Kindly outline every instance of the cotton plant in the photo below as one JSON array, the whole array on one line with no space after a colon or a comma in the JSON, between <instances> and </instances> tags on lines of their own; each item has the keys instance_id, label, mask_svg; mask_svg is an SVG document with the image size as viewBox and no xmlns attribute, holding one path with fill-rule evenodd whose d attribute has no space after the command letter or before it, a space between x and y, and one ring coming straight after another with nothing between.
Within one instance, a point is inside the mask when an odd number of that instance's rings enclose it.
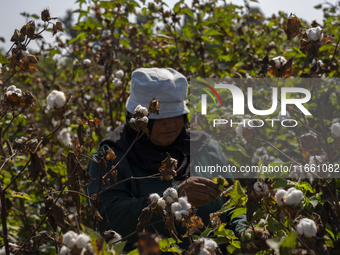
<instances>
[{"instance_id":1,"label":"cotton plant","mask_svg":"<svg viewBox=\"0 0 340 255\"><path fill-rule=\"evenodd\" d=\"M64 107L66 103L66 98L64 92L55 90L54 90L46 97L47 104L50 108L55 109Z\"/></svg>"},{"instance_id":2,"label":"cotton plant","mask_svg":"<svg viewBox=\"0 0 340 255\"><path fill-rule=\"evenodd\" d=\"M73 231L69 231L63 235L62 240L63 247L61 249L59 254L62 255L80 254L82 255L86 253L87 249L87 245L90 241L91 240L89 236L83 233L79 234L78 234Z\"/></svg>"},{"instance_id":3,"label":"cotton plant","mask_svg":"<svg viewBox=\"0 0 340 255\"><path fill-rule=\"evenodd\" d=\"M276 195L275 196L275 200L278 206L282 207L282 206L286 205L292 207L297 207L301 201L304 197L303 192L300 190L298 190L293 187L287 190L287 191L281 188L277 189Z\"/></svg>"}]
</instances>

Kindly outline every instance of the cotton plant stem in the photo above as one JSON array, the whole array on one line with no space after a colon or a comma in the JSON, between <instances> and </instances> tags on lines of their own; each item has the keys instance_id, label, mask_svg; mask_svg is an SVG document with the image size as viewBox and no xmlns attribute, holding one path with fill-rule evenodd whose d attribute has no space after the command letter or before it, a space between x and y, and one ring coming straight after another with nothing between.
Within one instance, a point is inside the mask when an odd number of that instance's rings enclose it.
<instances>
[{"instance_id":1,"label":"cotton plant stem","mask_svg":"<svg viewBox=\"0 0 340 255\"><path fill-rule=\"evenodd\" d=\"M99 181L97 197L96 202L96 210L99 211L100 201L101 194L103 182L102 177L103 162L104 158L103 159L102 155L99 155L100 159L99 160ZM97 227L97 219L94 214L93 218L94 218L93 226L93 230L96 231Z\"/></svg>"},{"instance_id":2,"label":"cotton plant stem","mask_svg":"<svg viewBox=\"0 0 340 255\"><path fill-rule=\"evenodd\" d=\"M35 234L36 232L41 226L52 210L54 206L58 200L61 196L64 190L67 186L69 182L70 178L75 172L77 168L77 166L75 166L75 167L64 185L62 189L57 197L54 201L52 205L48 210L41 221L28 238L25 242L14 255L17 255L30 240Z\"/></svg>"},{"instance_id":3,"label":"cotton plant stem","mask_svg":"<svg viewBox=\"0 0 340 255\"><path fill-rule=\"evenodd\" d=\"M117 164L112 167L111 170L102 177L102 180L105 180L109 174L111 174L117 167L126 156L127 154L131 149L136 142L143 136L144 132L142 132L139 136L139 132L138 132L136 137L133 141L132 143L128 149L122 157L117 163Z\"/></svg>"},{"instance_id":4,"label":"cotton plant stem","mask_svg":"<svg viewBox=\"0 0 340 255\"><path fill-rule=\"evenodd\" d=\"M27 167L28 165L31 161L31 159L29 159L26 163L22 170L17 174L5 188L4 191L6 191L15 181L22 173Z\"/></svg>"},{"instance_id":5,"label":"cotton plant stem","mask_svg":"<svg viewBox=\"0 0 340 255\"><path fill-rule=\"evenodd\" d=\"M6 210L5 196L6 192L3 190L3 186L1 182L0 183L0 189L1 207L1 218L2 224L3 236L5 247L5 253L6 255L10 255L9 249L8 236L7 227Z\"/></svg>"}]
</instances>

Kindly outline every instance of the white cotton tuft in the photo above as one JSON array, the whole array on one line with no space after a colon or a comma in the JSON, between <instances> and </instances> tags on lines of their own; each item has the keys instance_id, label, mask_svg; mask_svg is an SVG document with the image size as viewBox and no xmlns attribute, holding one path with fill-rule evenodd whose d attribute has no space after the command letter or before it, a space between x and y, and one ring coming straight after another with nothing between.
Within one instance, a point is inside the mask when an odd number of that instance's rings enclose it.
<instances>
[{"instance_id":1,"label":"white cotton tuft","mask_svg":"<svg viewBox=\"0 0 340 255\"><path fill-rule=\"evenodd\" d=\"M176 220L182 220L182 215L180 211L178 211L174 212L174 213Z\"/></svg>"},{"instance_id":2,"label":"white cotton tuft","mask_svg":"<svg viewBox=\"0 0 340 255\"><path fill-rule=\"evenodd\" d=\"M307 237L312 237L316 236L317 230L317 228L315 223L313 220L306 218L302 218L296 227L297 231L298 234L303 235Z\"/></svg>"},{"instance_id":3,"label":"white cotton tuft","mask_svg":"<svg viewBox=\"0 0 340 255\"><path fill-rule=\"evenodd\" d=\"M115 77L112 81L115 87L117 87L123 84L124 83L120 80L116 78Z\"/></svg>"},{"instance_id":4,"label":"white cotton tuft","mask_svg":"<svg viewBox=\"0 0 340 255\"><path fill-rule=\"evenodd\" d=\"M160 197L157 193L153 193L149 195L149 200L150 198L151 203L157 203L160 198Z\"/></svg>"},{"instance_id":5,"label":"white cotton tuft","mask_svg":"<svg viewBox=\"0 0 340 255\"><path fill-rule=\"evenodd\" d=\"M159 206L164 209L166 206L166 202L163 198L159 198L157 203L158 205Z\"/></svg>"},{"instance_id":6,"label":"white cotton tuft","mask_svg":"<svg viewBox=\"0 0 340 255\"><path fill-rule=\"evenodd\" d=\"M76 244L79 249L84 248L85 245L90 241L90 237L87 235L83 233L81 234L79 234L76 240Z\"/></svg>"},{"instance_id":7,"label":"white cotton tuft","mask_svg":"<svg viewBox=\"0 0 340 255\"><path fill-rule=\"evenodd\" d=\"M315 27L314 27L307 30L306 33L309 40L314 41L321 41L324 36L323 35L323 31L321 27L319 26Z\"/></svg>"},{"instance_id":8,"label":"white cotton tuft","mask_svg":"<svg viewBox=\"0 0 340 255\"><path fill-rule=\"evenodd\" d=\"M165 198L166 202L171 203L174 201L172 197L169 196Z\"/></svg>"},{"instance_id":9,"label":"white cotton tuft","mask_svg":"<svg viewBox=\"0 0 340 255\"><path fill-rule=\"evenodd\" d=\"M274 61L276 69L279 69L280 68L287 63L287 61L283 56L279 56L272 59Z\"/></svg>"},{"instance_id":10,"label":"white cotton tuft","mask_svg":"<svg viewBox=\"0 0 340 255\"><path fill-rule=\"evenodd\" d=\"M185 209L184 209L180 211L181 214L187 216L189 216L189 211Z\"/></svg>"},{"instance_id":11,"label":"white cotton tuft","mask_svg":"<svg viewBox=\"0 0 340 255\"><path fill-rule=\"evenodd\" d=\"M62 255L70 255L71 253L71 249L67 248L69 247L63 246L60 251L59 254Z\"/></svg>"},{"instance_id":12,"label":"white cotton tuft","mask_svg":"<svg viewBox=\"0 0 340 255\"><path fill-rule=\"evenodd\" d=\"M20 97L22 96L22 92L21 89L18 88L14 85L10 85L12 86L8 87L6 92L5 95L8 96L12 95L14 93L18 95Z\"/></svg>"},{"instance_id":13,"label":"white cotton tuft","mask_svg":"<svg viewBox=\"0 0 340 255\"><path fill-rule=\"evenodd\" d=\"M141 113L146 116L147 114L148 116L148 109L147 108L140 105L138 105L135 109L135 113Z\"/></svg>"},{"instance_id":14,"label":"white cotton tuft","mask_svg":"<svg viewBox=\"0 0 340 255\"><path fill-rule=\"evenodd\" d=\"M123 78L124 76L124 71L122 70L118 70L115 74L116 77L119 78Z\"/></svg>"},{"instance_id":15,"label":"white cotton tuft","mask_svg":"<svg viewBox=\"0 0 340 255\"><path fill-rule=\"evenodd\" d=\"M103 75L98 78L98 82L103 83L105 80L105 76Z\"/></svg>"},{"instance_id":16,"label":"white cotton tuft","mask_svg":"<svg viewBox=\"0 0 340 255\"><path fill-rule=\"evenodd\" d=\"M237 126L235 130L236 132L239 137L243 137L243 127L241 126Z\"/></svg>"},{"instance_id":17,"label":"white cotton tuft","mask_svg":"<svg viewBox=\"0 0 340 255\"><path fill-rule=\"evenodd\" d=\"M141 120L142 122L147 123L148 123L148 117L144 116L141 118Z\"/></svg>"},{"instance_id":18,"label":"white cotton tuft","mask_svg":"<svg viewBox=\"0 0 340 255\"><path fill-rule=\"evenodd\" d=\"M191 207L191 205L188 201L188 199L185 195L184 197L179 197L178 201L183 210L189 210Z\"/></svg>"},{"instance_id":19,"label":"white cotton tuft","mask_svg":"<svg viewBox=\"0 0 340 255\"><path fill-rule=\"evenodd\" d=\"M107 37L111 35L111 31L109 30L103 30L102 34L100 35L103 37Z\"/></svg>"},{"instance_id":20,"label":"white cotton tuft","mask_svg":"<svg viewBox=\"0 0 340 255\"><path fill-rule=\"evenodd\" d=\"M176 189L172 188L168 188L163 192L163 196L164 198L169 197L176 198L178 197L178 193L177 193Z\"/></svg>"},{"instance_id":21,"label":"white cotton tuft","mask_svg":"<svg viewBox=\"0 0 340 255\"><path fill-rule=\"evenodd\" d=\"M339 138L340 136L340 124L339 122L337 123L333 123L331 127L331 131L333 135L335 138Z\"/></svg>"},{"instance_id":22,"label":"white cotton tuft","mask_svg":"<svg viewBox=\"0 0 340 255\"><path fill-rule=\"evenodd\" d=\"M83 61L83 65L87 66L91 64L91 60L89 59L84 59Z\"/></svg>"},{"instance_id":23,"label":"white cotton tuft","mask_svg":"<svg viewBox=\"0 0 340 255\"><path fill-rule=\"evenodd\" d=\"M196 241L204 241L204 248L210 251L210 252L214 252L215 249L219 247L218 246L216 242L212 239L208 238L200 238Z\"/></svg>"},{"instance_id":24,"label":"white cotton tuft","mask_svg":"<svg viewBox=\"0 0 340 255\"><path fill-rule=\"evenodd\" d=\"M279 188L279 190L278 188L275 196L276 203L279 205L277 206L283 206L285 203L285 197L287 193L287 191L283 189Z\"/></svg>"},{"instance_id":25,"label":"white cotton tuft","mask_svg":"<svg viewBox=\"0 0 340 255\"><path fill-rule=\"evenodd\" d=\"M207 249L203 248L202 250L201 248L198 254L199 255L211 255L211 254Z\"/></svg>"},{"instance_id":26,"label":"white cotton tuft","mask_svg":"<svg viewBox=\"0 0 340 255\"><path fill-rule=\"evenodd\" d=\"M64 144L66 146L72 145L72 141L70 131L71 133L71 127L67 127L69 128L64 128L59 132L58 136L58 140Z\"/></svg>"},{"instance_id":27,"label":"white cotton tuft","mask_svg":"<svg viewBox=\"0 0 340 255\"><path fill-rule=\"evenodd\" d=\"M67 232L64 236L63 234L63 238L62 240L63 244L67 246L68 248L72 248L76 243L76 239L78 235L74 232L72 231Z\"/></svg>"},{"instance_id":28,"label":"white cotton tuft","mask_svg":"<svg viewBox=\"0 0 340 255\"><path fill-rule=\"evenodd\" d=\"M258 182L255 182L253 187L255 191L258 195L267 195L269 192L268 186L265 182L263 185L263 189L260 187Z\"/></svg>"},{"instance_id":29,"label":"white cotton tuft","mask_svg":"<svg viewBox=\"0 0 340 255\"><path fill-rule=\"evenodd\" d=\"M54 90L47 96L46 101L47 99L47 104L53 109L55 108L59 108L63 107L66 103L66 98L64 92L55 90Z\"/></svg>"},{"instance_id":30,"label":"white cotton tuft","mask_svg":"<svg viewBox=\"0 0 340 255\"><path fill-rule=\"evenodd\" d=\"M174 213L178 211L180 212L182 209L182 208L179 202L174 202L171 206L172 212Z\"/></svg>"},{"instance_id":31,"label":"white cotton tuft","mask_svg":"<svg viewBox=\"0 0 340 255\"><path fill-rule=\"evenodd\" d=\"M108 244L108 245L119 242L122 238L122 237L119 233L115 232L114 238L109 241Z\"/></svg>"},{"instance_id":32,"label":"white cotton tuft","mask_svg":"<svg viewBox=\"0 0 340 255\"><path fill-rule=\"evenodd\" d=\"M316 166L321 164L322 162L323 164L324 158L321 156L317 155L315 156L310 156L309 162L309 166L314 165L313 167L317 167Z\"/></svg>"},{"instance_id":33,"label":"white cotton tuft","mask_svg":"<svg viewBox=\"0 0 340 255\"><path fill-rule=\"evenodd\" d=\"M301 201L304 198L303 193L301 190L298 190L293 187L289 189L288 190L285 197L286 203L287 205L292 206L297 206Z\"/></svg>"}]
</instances>

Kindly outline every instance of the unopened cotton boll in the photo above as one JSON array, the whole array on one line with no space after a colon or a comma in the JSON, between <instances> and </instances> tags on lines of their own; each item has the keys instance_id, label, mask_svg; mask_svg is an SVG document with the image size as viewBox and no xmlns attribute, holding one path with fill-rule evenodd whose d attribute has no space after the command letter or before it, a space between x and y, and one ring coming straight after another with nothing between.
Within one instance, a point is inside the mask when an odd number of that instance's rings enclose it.
<instances>
[{"instance_id":1,"label":"unopened cotton boll","mask_svg":"<svg viewBox=\"0 0 340 255\"><path fill-rule=\"evenodd\" d=\"M70 255L71 253L71 249L67 248L69 247L63 246L60 251L59 254L62 255Z\"/></svg>"},{"instance_id":2,"label":"unopened cotton boll","mask_svg":"<svg viewBox=\"0 0 340 255\"><path fill-rule=\"evenodd\" d=\"M157 205L164 209L166 206L166 201L162 198L160 198L157 203Z\"/></svg>"},{"instance_id":3,"label":"unopened cotton boll","mask_svg":"<svg viewBox=\"0 0 340 255\"><path fill-rule=\"evenodd\" d=\"M59 108L63 107L66 103L66 98L64 92L55 90L53 90L47 97L46 99L48 104L50 108L54 109L55 108Z\"/></svg>"},{"instance_id":4,"label":"unopened cotton boll","mask_svg":"<svg viewBox=\"0 0 340 255\"><path fill-rule=\"evenodd\" d=\"M122 70L118 70L115 74L116 77L119 78L123 78L124 76L124 71Z\"/></svg>"},{"instance_id":5,"label":"unopened cotton boll","mask_svg":"<svg viewBox=\"0 0 340 255\"><path fill-rule=\"evenodd\" d=\"M158 201L160 198L160 197L157 193L153 193L149 195L149 200L150 198L151 203L158 203Z\"/></svg>"},{"instance_id":6,"label":"unopened cotton boll","mask_svg":"<svg viewBox=\"0 0 340 255\"><path fill-rule=\"evenodd\" d=\"M279 190L278 188L275 196L276 203L279 205L277 206L283 206L285 203L285 197L287 193L287 191L283 189L279 188Z\"/></svg>"},{"instance_id":7,"label":"unopened cotton boll","mask_svg":"<svg viewBox=\"0 0 340 255\"><path fill-rule=\"evenodd\" d=\"M302 218L296 227L297 233L301 235L303 235L307 237L312 237L316 236L317 232L317 228L315 223L313 220L306 218Z\"/></svg>"},{"instance_id":8,"label":"unopened cotton boll","mask_svg":"<svg viewBox=\"0 0 340 255\"><path fill-rule=\"evenodd\" d=\"M272 59L274 61L276 69L279 69L280 68L287 63L287 61L283 56L279 56Z\"/></svg>"},{"instance_id":9,"label":"unopened cotton boll","mask_svg":"<svg viewBox=\"0 0 340 255\"><path fill-rule=\"evenodd\" d=\"M307 30L306 33L309 40L314 41L321 41L324 36L323 35L323 31L321 27L319 26L315 27L314 27Z\"/></svg>"},{"instance_id":10,"label":"unopened cotton boll","mask_svg":"<svg viewBox=\"0 0 340 255\"><path fill-rule=\"evenodd\" d=\"M339 138L340 136L340 124L339 122L337 123L333 123L331 127L331 130L332 134L335 138Z\"/></svg>"},{"instance_id":11,"label":"unopened cotton boll","mask_svg":"<svg viewBox=\"0 0 340 255\"><path fill-rule=\"evenodd\" d=\"M293 187L289 189L288 190L285 197L286 203L287 205L292 206L296 206L300 203L304 196L303 197L303 192L300 190L298 190Z\"/></svg>"},{"instance_id":12,"label":"unopened cotton boll","mask_svg":"<svg viewBox=\"0 0 340 255\"><path fill-rule=\"evenodd\" d=\"M87 235L83 233L81 234L79 234L76 239L76 242L77 248L81 249L84 248L85 245L90 241L90 237Z\"/></svg>"}]
</instances>

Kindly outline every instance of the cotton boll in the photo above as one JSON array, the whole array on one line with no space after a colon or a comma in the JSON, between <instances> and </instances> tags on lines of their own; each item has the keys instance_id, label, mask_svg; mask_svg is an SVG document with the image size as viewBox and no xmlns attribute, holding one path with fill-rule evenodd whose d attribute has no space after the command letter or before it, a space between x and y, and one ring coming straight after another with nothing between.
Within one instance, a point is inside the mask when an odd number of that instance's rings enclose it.
<instances>
[{"instance_id":1,"label":"cotton boll","mask_svg":"<svg viewBox=\"0 0 340 255\"><path fill-rule=\"evenodd\" d=\"M172 197L168 196L170 197L167 197L165 198L166 202L171 203L174 201Z\"/></svg>"},{"instance_id":2,"label":"cotton boll","mask_svg":"<svg viewBox=\"0 0 340 255\"><path fill-rule=\"evenodd\" d=\"M297 231L298 234L303 235L307 237L312 237L316 236L317 232L317 228L315 223L313 220L306 218L302 218L296 227Z\"/></svg>"},{"instance_id":3,"label":"cotton boll","mask_svg":"<svg viewBox=\"0 0 340 255\"><path fill-rule=\"evenodd\" d=\"M309 40L314 41L321 41L324 36L323 35L323 31L321 27L319 26L317 27L315 27L308 29L306 33Z\"/></svg>"},{"instance_id":4,"label":"cotton boll","mask_svg":"<svg viewBox=\"0 0 340 255\"><path fill-rule=\"evenodd\" d=\"M172 188L170 188L170 191L171 197L176 198L178 198L178 194L176 189Z\"/></svg>"},{"instance_id":5,"label":"cotton boll","mask_svg":"<svg viewBox=\"0 0 340 255\"><path fill-rule=\"evenodd\" d=\"M279 56L272 59L274 61L276 69L279 69L280 68L287 63L287 61L283 56Z\"/></svg>"},{"instance_id":6,"label":"cotton boll","mask_svg":"<svg viewBox=\"0 0 340 255\"><path fill-rule=\"evenodd\" d=\"M269 193L268 186L265 182L263 185L263 189L262 186L261 188L258 182L255 182L253 187L255 191L258 195L265 195Z\"/></svg>"},{"instance_id":7,"label":"cotton boll","mask_svg":"<svg viewBox=\"0 0 340 255\"><path fill-rule=\"evenodd\" d=\"M181 210L180 212L182 215L189 216L189 211L184 209L185 210Z\"/></svg>"},{"instance_id":8,"label":"cotton boll","mask_svg":"<svg viewBox=\"0 0 340 255\"><path fill-rule=\"evenodd\" d=\"M79 249L83 248L86 244L87 243L90 241L90 237L83 233L81 234L79 234L76 240L76 244Z\"/></svg>"},{"instance_id":9,"label":"cotton boll","mask_svg":"<svg viewBox=\"0 0 340 255\"><path fill-rule=\"evenodd\" d=\"M123 84L124 83L120 80L116 78L114 78L113 81L115 87L117 87Z\"/></svg>"},{"instance_id":10,"label":"cotton boll","mask_svg":"<svg viewBox=\"0 0 340 255\"><path fill-rule=\"evenodd\" d=\"M83 65L88 66L91 64L91 60L89 59L84 59L83 61Z\"/></svg>"},{"instance_id":11,"label":"cotton boll","mask_svg":"<svg viewBox=\"0 0 340 255\"><path fill-rule=\"evenodd\" d=\"M62 255L70 255L71 253L71 249L67 248L69 247L63 246L60 251L59 254Z\"/></svg>"},{"instance_id":12,"label":"cotton boll","mask_svg":"<svg viewBox=\"0 0 340 255\"><path fill-rule=\"evenodd\" d=\"M70 132L71 130L70 126L69 128L64 128L59 132L58 137L59 141L63 143L66 146L72 145L72 141Z\"/></svg>"},{"instance_id":13,"label":"cotton boll","mask_svg":"<svg viewBox=\"0 0 340 255\"><path fill-rule=\"evenodd\" d=\"M138 105L135 109L135 113L141 113L146 116L147 114L148 116L148 109L147 108L140 105Z\"/></svg>"},{"instance_id":14,"label":"cotton boll","mask_svg":"<svg viewBox=\"0 0 340 255\"><path fill-rule=\"evenodd\" d=\"M98 78L98 82L103 83L105 80L105 76L103 75Z\"/></svg>"},{"instance_id":15,"label":"cotton boll","mask_svg":"<svg viewBox=\"0 0 340 255\"><path fill-rule=\"evenodd\" d=\"M321 164L319 163L323 163L324 159L322 156L315 155L317 156L311 156L309 160L309 165L314 165L314 167Z\"/></svg>"},{"instance_id":16,"label":"cotton boll","mask_svg":"<svg viewBox=\"0 0 340 255\"><path fill-rule=\"evenodd\" d=\"M281 123L281 121L291 118L290 117L290 115L288 111L287 110L286 115L282 115L281 112L281 110L278 114L277 119L279 119Z\"/></svg>"},{"instance_id":17,"label":"cotton boll","mask_svg":"<svg viewBox=\"0 0 340 255\"><path fill-rule=\"evenodd\" d=\"M76 243L76 239L78 235L74 232L72 231L67 232L64 236L63 234L63 238L62 240L63 244L67 246L68 248L72 248Z\"/></svg>"},{"instance_id":18,"label":"cotton boll","mask_svg":"<svg viewBox=\"0 0 340 255\"><path fill-rule=\"evenodd\" d=\"M47 99L47 103L52 109L55 108L59 108L63 107L66 103L66 99L65 94L61 91L54 90L47 96L46 101Z\"/></svg>"},{"instance_id":19,"label":"cotton boll","mask_svg":"<svg viewBox=\"0 0 340 255\"><path fill-rule=\"evenodd\" d=\"M108 244L108 245L119 242L122 238L122 237L119 233L115 232L114 238L109 241Z\"/></svg>"},{"instance_id":20,"label":"cotton boll","mask_svg":"<svg viewBox=\"0 0 340 255\"><path fill-rule=\"evenodd\" d=\"M189 210L191 207L191 205L188 201L188 199L185 195L184 197L180 197L178 200L179 204L180 204L183 210Z\"/></svg>"},{"instance_id":21,"label":"cotton boll","mask_svg":"<svg viewBox=\"0 0 340 255\"><path fill-rule=\"evenodd\" d=\"M207 249L203 248L202 250L201 248L198 254L199 255L211 255L211 254Z\"/></svg>"},{"instance_id":22,"label":"cotton boll","mask_svg":"<svg viewBox=\"0 0 340 255\"><path fill-rule=\"evenodd\" d=\"M174 213L176 220L182 220L182 215L180 211L178 211L174 212Z\"/></svg>"},{"instance_id":23,"label":"cotton boll","mask_svg":"<svg viewBox=\"0 0 340 255\"><path fill-rule=\"evenodd\" d=\"M160 197L157 193L153 193L149 195L149 200L150 198L151 203L157 203L160 198Z\"/></svg>"},{"instance_id":24,"label":"cotton boll","mask_svg":"<svg viewBox=\"0 0 340 255\"><path fill-rule=\"evenodd\" d=\"M296 206L300 203L304 196L303 197L303 192L300 190L298 190L293 187L287 191L286 197L285 195L286 203L287 205L292 206Z\"/></svg>"},{"instance_id":25,"label":"cotton boll","mask_svg":"<svg viewBox=\"0 0 340 255\"><path fill-rule=\"evenodd\" d=\"M277 206L283 206L285 204L285 200L284 199L287 193L287 191L283 189L279 188L279 190L278 188L275 196L276 203L279 205Z\"/></svg>"},{"instance_id":26,"label":"cotton boll","mask_svg":"<svg viewBox=\"0 0 340 255\"><path fill-rule=\"evenodd\" d=\"M145 123L148 123L148 117L145 116L141 118L141 121Z\"/></svg>"},{"instance_id":27,"label":"cotton boll","mask_svg":"<svg viewBox=\"0 0 340 255\"><path fill-rule=\"evenodd\" d=\"M182 209L182 208L179 202L174 202L171 206L172 212L174 213L178 211L181 211Z\"/></svg>"},{"instance_id":28,"label":"cotton boll","mask_svg":"<svg viewBox=\"0 0 340 255\"><path fill-rule=\"evenodd\" d=\"M157 203L158 205L159 206L164 209L166 205L166 201L162 198L160 198Z\"/></svg>"},{"instance_id":29,"label":"cotton boll","mask_svg":"<svg viewBox=\"0 0 340 255\"><path fill-rule=\"evenodd\" d=\"M124 71L122 70L118 70L115 74L116 77L119 78L123 78L124 76Z\"/></svg>"},{"instance_id":30,"label":"cotton boll","mask_svg":"<svg viewBox=\"0 0 340 255\"><path fill-rule=\"evenodd\" d=\"M204 241L204 249L205 249L213 253L214 254L215 254L214 250L219 247L218 246L217 243L213 240L209 238L200 238L196 241Z\"/></svg>"},{"instance_id":31,"label":"cotton boll","mask_svg":"<svg viewBox=\"0 0 340 255\"><path fill-rule=\"evenodd\" d=\"M235 130L238 136L243 138L243 127L241 126L237 126Z\"/></svg>"},{"instance_id":32,"label":"cotton boll","mask_svg":"<svg viewBox=\"0 0 340 255\"><path fill-rule=\"evenodd\" d=\"M331 127L331 130L332 134L335 138L339 138L340 136L340 124L339 122L337 123L333 123Z\"/></svg>"}]
</instances>

